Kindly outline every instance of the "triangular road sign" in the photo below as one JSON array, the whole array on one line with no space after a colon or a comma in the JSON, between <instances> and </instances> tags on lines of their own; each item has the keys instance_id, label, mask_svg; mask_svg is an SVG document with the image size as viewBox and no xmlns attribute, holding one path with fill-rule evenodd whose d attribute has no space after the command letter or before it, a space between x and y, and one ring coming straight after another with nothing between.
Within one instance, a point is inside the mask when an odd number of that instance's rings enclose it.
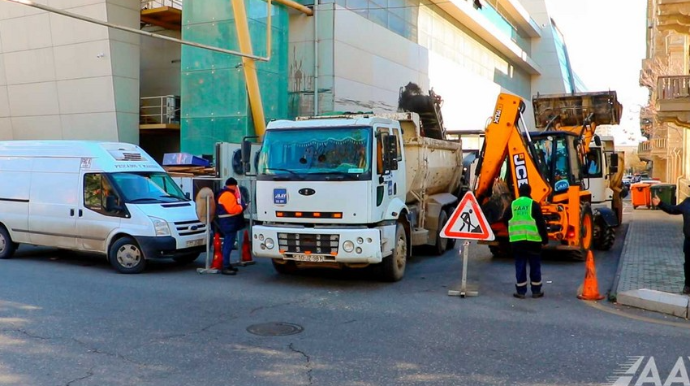
<instances>
[{"instance_id":1,"label":"triangular road sign","mask_svg":"<svg viewBox=\"0 0 690 386\"><path fill-rule=\"evenodd\" d=\"M472 192L467 192L464 196L446 224L441 231L441 237L448 238L465 239L482 240L489 241L494 240L494 235L475 197Z\"/></svg>"}]
</instances>

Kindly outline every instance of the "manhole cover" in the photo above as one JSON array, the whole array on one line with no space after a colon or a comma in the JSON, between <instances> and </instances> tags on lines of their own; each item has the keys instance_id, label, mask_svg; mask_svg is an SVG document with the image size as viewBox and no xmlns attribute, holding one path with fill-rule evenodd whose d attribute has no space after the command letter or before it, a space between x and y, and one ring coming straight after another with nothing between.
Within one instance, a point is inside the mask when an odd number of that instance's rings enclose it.
<instances>
[{"instance_id":1,"label":"manhole cover","mask_svg":"<svg viewBox=\"0 0 690 386\"><path fill-rule=\"evenodd\" d=\"M299 333L303 331L303 327L296 324L289 323L283 322L271 322L269 323L265 323L252 325L247 328L247 331L255 335L264 336L282 336L291 335Z\"/></svg>"}]
</instances>

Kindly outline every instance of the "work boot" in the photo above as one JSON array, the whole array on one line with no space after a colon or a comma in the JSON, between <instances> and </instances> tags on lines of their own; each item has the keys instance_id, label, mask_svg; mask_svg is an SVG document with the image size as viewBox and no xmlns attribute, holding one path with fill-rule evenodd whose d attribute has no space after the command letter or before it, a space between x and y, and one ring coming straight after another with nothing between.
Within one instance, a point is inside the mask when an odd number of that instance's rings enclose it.
<instances>
[{"instance_id":1,"label":"work boot","mask_svg":"<svg viewBox=\"0 0 690 386\"><path fill-rule=\"evenodd\" d=\"M690 295L690 286L686 286L688 285L684 286L683 291L682 289L682 294L689 295Z\"/></svg>"},{"instance_id":2,"label":"work boot","mask_svg":"<svg viewBox=\"0 0 690 386\"><path fill-rule=\"evenodd\" d=\"M544 296L544 292L542 291L538 292L532 294L532 298L542 298Z\"/></svg>"},{"instance_id":3,"label":"work boot","mask_svg":"<svg viewBox=\"0 0 690 386\"><path fill-rule=\"evenodd\" d=\"M221 274L226 275L236 275L236 274L238 270L235 268L231 266L232 267L228 267L221 270Z\"/></svg>"},{"instance_id":4,"label":"work boot","mask_svg":"<svg viewBox=\"0 0 690 386\"><path fill-rule=\"evenodd\" d=\"M520 299L525 299L526 297L526 295L525 294L515 293L514 292L513 297Z\"/></svg>"}]
</instances>

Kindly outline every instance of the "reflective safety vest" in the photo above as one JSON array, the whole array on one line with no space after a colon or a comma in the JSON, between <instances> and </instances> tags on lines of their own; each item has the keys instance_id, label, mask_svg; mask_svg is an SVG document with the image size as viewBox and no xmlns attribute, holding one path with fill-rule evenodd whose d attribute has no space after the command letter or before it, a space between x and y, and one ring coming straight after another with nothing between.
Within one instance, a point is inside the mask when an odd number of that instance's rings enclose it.
<instances>
[{"instance_id":1,"label":"reflective safety vest","mask_svg":"<svg viewBox=\"0 0 690 386\"><path fill-rule=\"evenodd\" d=\"M509 238L510 242L524 241L541 242L542 240L535 219L531 216L533 200L527 197L520 197L511 203L512 217L508 224Z\"/></svg>"}]
</instances>

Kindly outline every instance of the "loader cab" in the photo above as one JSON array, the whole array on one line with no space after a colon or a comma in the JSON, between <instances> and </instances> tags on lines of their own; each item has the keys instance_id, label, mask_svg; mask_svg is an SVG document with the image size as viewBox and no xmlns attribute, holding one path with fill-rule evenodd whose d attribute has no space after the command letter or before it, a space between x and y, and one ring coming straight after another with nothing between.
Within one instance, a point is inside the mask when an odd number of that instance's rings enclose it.
<instances>
[{"instance_id":1,"label":"loader cab","mask_svg":"<svg viewBox=\"0 0 690 386\"><path fill-rule=\"evenodd\" d=\"M570 186L580 185L583 176L578 153L579 139L577 135L567 132L550 132L537 132L531 133L531 137L542 174L552 187L554 196L560 194L567 192Z\"/></svg>"}]
</instances>

